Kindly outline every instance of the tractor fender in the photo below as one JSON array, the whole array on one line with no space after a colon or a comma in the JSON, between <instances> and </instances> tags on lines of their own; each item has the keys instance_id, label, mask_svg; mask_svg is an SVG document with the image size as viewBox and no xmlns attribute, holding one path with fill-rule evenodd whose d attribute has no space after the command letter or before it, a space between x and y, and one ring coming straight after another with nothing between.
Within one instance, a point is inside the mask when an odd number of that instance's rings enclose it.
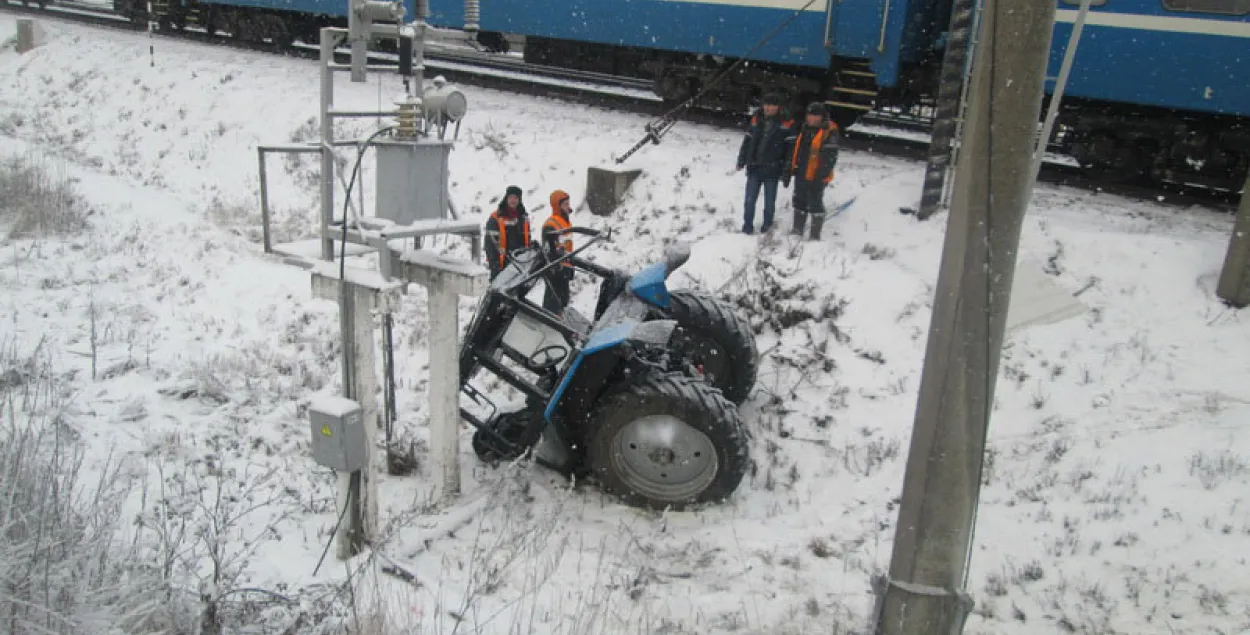
<instances>
[{"instance_id":1,"label":"tractor fender","mask_svg":"<svg viewBox=\"0 0 1250 635\"><path fill-rule=\"evenodd\" d=\"M576 401L593 401L592 397L600 394L608 377L622 360L621 351L623 345L637 343L652 346L668 347L678 324L676 320L631 321L619 323L594 331L583 348L573 359L564 375L554 389L550 400L544 409L543 416L549 422L564 398L569 395ZM574 406L580 409L590 403L578 403Z\"/></svg>"},{"instance_id":2,"label":"tractor fender","mask_svg":"<svg viewBox=\"0 0 1250 635\"><path fill-rule=\"evenodd\" d=\"M683 265L689 260L691 253L689 245L679 244L666 250L664 261L652 264L632 276L629 281L628 286L629 290L639 298L650 304L662 309L668 309L671 299L666 283L668 276Z\"/></svg>"}]
</instances>

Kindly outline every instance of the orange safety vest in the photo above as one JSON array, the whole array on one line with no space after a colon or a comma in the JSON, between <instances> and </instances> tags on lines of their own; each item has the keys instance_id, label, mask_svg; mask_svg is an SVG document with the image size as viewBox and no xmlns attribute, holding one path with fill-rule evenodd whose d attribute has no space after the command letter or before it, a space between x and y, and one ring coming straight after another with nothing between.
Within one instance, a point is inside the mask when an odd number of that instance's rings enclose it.
<instances>
[{"instance_id":1,"label":"orange safety vest","mask_svg":"<svg viewBox=\"0 0 1250 635\"><path fill-rule=\"evenodd\" d=\"M804 175L804 180L814 180L819 163L819 153L824 138L829 130L838 131L837 123L831 123L830 126L819 129L814 136L810 145L808 161ZM792 159L791 168L793 169L798 167L799 152L801 145L797 140L794 145L794 150ZM833 172L823 181L827 183L833 180Z\"/></svg>"},{"instance_id":2,"label":"orange safety vest","mask_svg":"<svg viewBox=\"0 0 1250 635\"><path fill-rule=\"evenodd\" d=\"M571 223L565 218L557 213L553 213L545 222L543 226L543 230L550 229L554 232L558 232L571 227ZM574 249L572 240L567 234L560 245L565 254L572 253ZM566 260L561 265L571 267L572 263Z\"/></svg>"},{"instance_id":3,"label":"orange safety vest","mask_svg":"<svg viewBox=\"0 0 1250 635\"><path fill-rule=\"evenodd\" d=\"M499 242L499 263L502 268L506 264L507 250L507 229L504 218L499 215L497 211L491 214L495 219L497 223L500 235ZM523 219L518 215L517 222L522 223L523 239L523 246L528 245L530 240L528 223L523 223Z\"/></svg>"}]
</instances>

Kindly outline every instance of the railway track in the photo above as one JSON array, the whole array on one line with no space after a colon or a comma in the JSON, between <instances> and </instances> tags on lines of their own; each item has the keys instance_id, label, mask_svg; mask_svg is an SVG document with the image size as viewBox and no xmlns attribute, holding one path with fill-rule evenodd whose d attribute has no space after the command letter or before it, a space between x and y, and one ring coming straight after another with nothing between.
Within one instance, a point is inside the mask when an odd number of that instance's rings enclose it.
<instances>
[{"instance_id":1,"label":"railway track","mask_svg":"<svg viewBox=\"0 0 1250 635\"><path fill-rule=\"evenodd\" d=\"M571 99L588 106L658 117L671 107L654 94L649 81L590 72L526 64L517 56L487 53L438 41L427 44L425 52L427 75L442 75L452 82L567 101ZM1105 183L1086 175L1066 157L1050 154L1043 165L1037 181L1179 206L1197 205L1233 213L1240 197L1238 193L1182 184ZM895 118L874 113L843 133L844 148L921 161L928 156L929 136L920 120ZM138 33L149 29L146 23L136 24L104 7L72 0L64 0L39 8L35 0L29 5L0 0L0 10ZM287 47L239 40L225 35L212 35L190 26L180 31L158 31L157 37L169 37L240 49L311 59L318 57L317 47L299 42ZM691 109L682 114L681 121L723 128L741 129L746 118L745 114ZM381 53L370 53L371 61L396 63L398 56ZM339 49L340 61L347 62L348 49Z\"/></svg>"}]
</instances>

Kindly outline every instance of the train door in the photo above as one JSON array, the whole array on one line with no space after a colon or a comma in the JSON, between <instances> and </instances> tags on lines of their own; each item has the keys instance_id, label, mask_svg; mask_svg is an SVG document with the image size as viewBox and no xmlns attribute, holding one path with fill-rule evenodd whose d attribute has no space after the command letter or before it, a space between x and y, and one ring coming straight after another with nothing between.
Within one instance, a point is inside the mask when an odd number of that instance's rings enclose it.
<instances>
[{"instance_id":1,"label":"train door","mask_svg":"<svg viewBox=\"0 0 1250 635\"><path fill-rule=\"evenodd\" d=\"M830 61L826 81L827 90L824 100L836 122L844 129L850 126L862 115L874 109L877 96L877 76L870 64L879 43L877 36L890 15L892 0L827 0L825 12L824 44L828 52Z\"/></svg>"}]
</instances>

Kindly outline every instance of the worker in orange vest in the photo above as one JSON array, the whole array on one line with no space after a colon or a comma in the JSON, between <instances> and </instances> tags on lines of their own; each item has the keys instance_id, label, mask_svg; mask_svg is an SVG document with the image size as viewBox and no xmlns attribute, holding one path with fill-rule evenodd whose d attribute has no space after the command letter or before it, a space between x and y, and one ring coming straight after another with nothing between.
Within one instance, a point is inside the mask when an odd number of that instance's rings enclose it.
<instances>
[{"instance_id":1,"label":"worker in orange vest","mask_svg":"<svg viewBox=\"0 0 1250 635\"><path fill-rule=\"evenodd\" d=\"M549 200L552 211L551 215L544 223L541 230L543 248L550 262L574 252L572 236L558 233L572 227L570 219L572 208L569 195L561 189L551 193ZM566 260L546 274L546 288L544 293L543 308L558 315L562 314L570 301L571 285L574 269L572 263Z\"/></svg>"},{"instance_id":2,"label":"worker in orange vest","mask_svg":"<svg viewBox=\"0 0 1250 635\"><path fill-rule=\"evenodd\" d=\"M788 184L792 176L795 180L793 194L794 219L791 233L802 236L809 215L811 218L811 240L819 240L826 214L823 198L826 187L833 180L834 170L838 157L839 130L837 125L829 119L827 110L822 102L812 102L807 109L805 123L795 143L792 157L783 176L783 183Z\"/></svg>"},{"instance_id":3,"label":"worker in orange vest","mask_svg":"<svg viewBox=\"0 0 1250 635\"><path fill-rule=\"evenodd\" d=\"M530 243L530 228L529 217L522 200L522 190L516 186L509 186L506 190L505 197L486 222L484 229L485 237L484 244L491 281L504 269L512 252L528 247Z\"/></svg>"}]
</instances>

